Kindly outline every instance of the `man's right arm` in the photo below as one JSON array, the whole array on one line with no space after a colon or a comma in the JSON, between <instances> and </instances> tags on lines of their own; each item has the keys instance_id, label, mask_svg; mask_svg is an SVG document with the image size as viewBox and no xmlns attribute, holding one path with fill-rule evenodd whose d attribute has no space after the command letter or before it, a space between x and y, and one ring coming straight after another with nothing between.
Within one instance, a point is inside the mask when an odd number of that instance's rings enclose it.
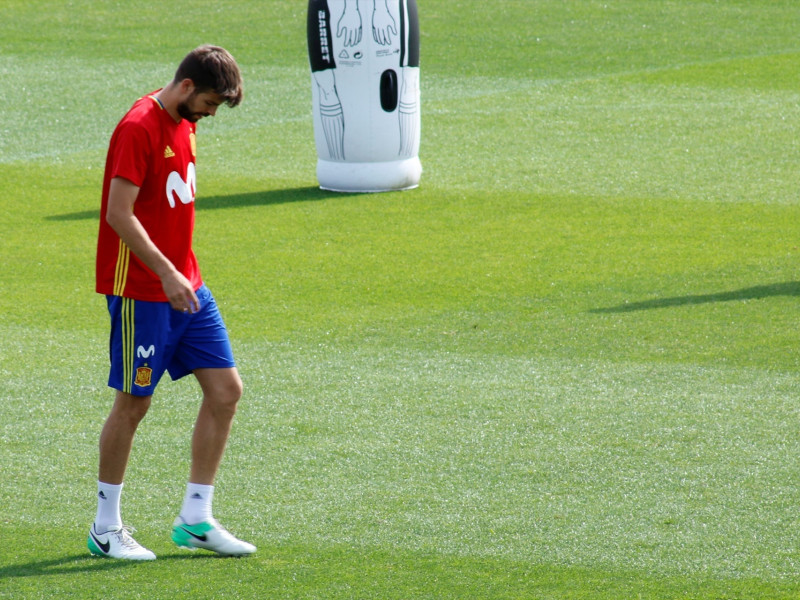
<instances>
[{"instance_id":1,"label":"man's right arm","mask_svg":"<svg viewBox=\"0 0 800 600\"><path fill-rule=\"evenodd\" d=\"M139 220L134 214L133 208L140 188L130 181L122 177L114 177L110 184L108 203L105 219L120 238L137 257L160 278L165 293L172 307L176 310L193 313L199 311L199 302L190 282L164 255L155 245Z\"/></svg>"}]
</instances>

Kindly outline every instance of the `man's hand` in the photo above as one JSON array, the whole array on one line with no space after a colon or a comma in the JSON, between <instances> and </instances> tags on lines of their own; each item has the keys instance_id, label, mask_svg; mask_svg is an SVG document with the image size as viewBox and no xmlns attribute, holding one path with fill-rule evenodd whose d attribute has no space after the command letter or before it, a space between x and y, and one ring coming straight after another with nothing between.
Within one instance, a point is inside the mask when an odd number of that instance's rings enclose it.
<instances>
[{"instance_id":1,"label":"man's hand","mask_svg":"<svg viewBox=\"0 0 800 600\"><path fill-rule=\"evenodd\" d=\"M172 308L185 313L192 314L198 312L200 308L199 301L189 280L182 274L176 270L161 278L162 286Z\"/></svg>"}]
</instances>

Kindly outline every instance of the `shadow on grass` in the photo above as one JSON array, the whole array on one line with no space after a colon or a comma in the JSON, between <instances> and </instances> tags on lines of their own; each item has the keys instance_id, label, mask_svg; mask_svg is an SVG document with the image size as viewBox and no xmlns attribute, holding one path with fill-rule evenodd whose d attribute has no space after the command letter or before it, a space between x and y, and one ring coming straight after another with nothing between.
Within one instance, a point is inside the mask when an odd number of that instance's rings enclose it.
<instances>
[{"instance_id":1,"label":"shadow on grass","mask_svg":"<svg viewBox=\"0 0 800 600\"><path fill-rule=\"evenodd\" d=\"M44 560L36 560L0 566L0 580L11 578L38 577L45 575L73 574L78 573L97 573L115 570L121 568L128 568L147 564L152 561L142 561L120 560L91 556L86 553L79 554ZM193 552L188 550L175 552L170 554L159 554L155 562L197 560L227 560L236 561L237 557L228 557L209 552Z\"/></svg>"},{"instance_id":2,"label":"shadow on grass","mask_svg":"<svg viewBox=\"0 0 800 600\"><path fill-rule=\"evenodd\" d=\"M747 300L755 300L779 296L800 296L800 281L788 282L744 288L738 290L698 295L690 295L655 299L644 301L627 303L612 307L592 309L588 312L599 314L608 313L621 313L701 304Z\"/></svg>"},{"instance_id":3,"label":"shadow on grass","mask_svg":"<svg viewBox=\"0 0 800 600\"><path fill-rule=\"evenodd\" d=\"M356 195L336 192L332 192L309 186L305 187L226 195L220 195L198 198L196 205L197 211L230 208L235 208L257 206L266 206L299 202L320 201ZM98 197L98 207L95 209L48 216L44 220L53 221L74 221L92 219L98 220L100 214Z\"/></svg>"},{"instance_id":4,"label":"shadow on grass","mask_svg":"<svg viewBox=\"0 0 800 600\"><path fill-rule=\"evenodd\" d=\"M44 560L36 560L7 565L0 567L0 580L17 577L38 577L43 575L64 574L83 572L104 572L128 565L131 561L110 560L92 557L83 552L82 554Z\"/></svg>"}]
</instances>

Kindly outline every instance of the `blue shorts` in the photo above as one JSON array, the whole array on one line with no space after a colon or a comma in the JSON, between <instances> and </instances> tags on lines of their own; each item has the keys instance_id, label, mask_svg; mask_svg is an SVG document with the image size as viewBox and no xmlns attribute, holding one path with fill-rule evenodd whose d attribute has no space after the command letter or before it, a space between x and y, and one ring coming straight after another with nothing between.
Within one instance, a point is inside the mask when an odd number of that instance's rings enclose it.
<instances>
[{"instance_id":1,"label":"blue shorts","mask_svg":"<svg viewBox=\"0 0 800 600\"><path fill-rule=\"evenodd\" d=\"M107 296L108 309L111 317L109 387L138 396L150 396L166 370L174 381L200 368L229 368L235 366L228 334L213 296L204 284L196 293L200 304L200 310L193 314L186 314L173 309L168 302L150 302L114 296Z\"/></svg>"}]
</instances>

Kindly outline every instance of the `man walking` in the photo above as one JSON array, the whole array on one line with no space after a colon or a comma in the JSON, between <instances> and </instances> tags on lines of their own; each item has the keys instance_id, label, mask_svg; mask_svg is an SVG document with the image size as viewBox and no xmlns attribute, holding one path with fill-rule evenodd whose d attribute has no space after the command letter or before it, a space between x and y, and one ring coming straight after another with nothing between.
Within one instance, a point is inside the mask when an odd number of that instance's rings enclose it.
<instances>
[{"instance_id":1,"label":"man walking","mask_svg":"<svg viewBox=\"0 0 800 600\"><path fill-rule=\"evenodd\" d=\"M135 560L154 560L156 555L136 542L120 517L120 494L137 427L149 409L153 392L165 371L175 380L192 373L199 382L203 397L194 430L191 447L192 462L183 506L173 525L172 538L178 546L207 549L223 555L238 556L254 553L256 547L231 535L213 518L212 505L215 477L223 455L242 387L225 327L212 294L203 283L192 245L196 183L196 121L215 114L220 105L237 106L243 98L241 74L233 57L223 48L204 44L186 55L168 85L138 100L118 124L111 139L106 162L96 265L96 292L106 295L111 321L109 386L116 390L114 403L100 435L97 513L87 541L92 555Z\"/></svg>"}]
</instances>

